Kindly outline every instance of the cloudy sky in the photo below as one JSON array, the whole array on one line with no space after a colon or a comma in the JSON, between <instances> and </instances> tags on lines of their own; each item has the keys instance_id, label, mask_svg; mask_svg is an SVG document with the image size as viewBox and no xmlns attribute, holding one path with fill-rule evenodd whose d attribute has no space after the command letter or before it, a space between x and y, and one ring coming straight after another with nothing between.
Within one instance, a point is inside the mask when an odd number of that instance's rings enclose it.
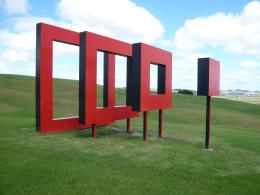
<instances>
[{"instance_id":1,"label":"cloudy sky","mask_svg":"<svg viewBox=\"0 0 260 195\"><path fill-rule=\"evenodd\" d=\"M173 53L173 88L196 89L197 81L197 58L204 57L211 57L221 61L221 89L239 89L260 90L260 1L234 0L225 1L199 0L195 1L191 0L174 1L142 0L47 0L42 1L34 0L0 0L0 73L31 75L35 75L35 36L36 23L43 22L78 31L89 31L119 39L130 43L143 42L165 49ZM54 42L54 76L73 79L78 79L78 47ZM118 86L124 83L125 69L118 67L116 81ZM117 63L124 63L125 58L117 58ZM99 79L103 73L99 67Z\"/></svg>"}]
</instances>

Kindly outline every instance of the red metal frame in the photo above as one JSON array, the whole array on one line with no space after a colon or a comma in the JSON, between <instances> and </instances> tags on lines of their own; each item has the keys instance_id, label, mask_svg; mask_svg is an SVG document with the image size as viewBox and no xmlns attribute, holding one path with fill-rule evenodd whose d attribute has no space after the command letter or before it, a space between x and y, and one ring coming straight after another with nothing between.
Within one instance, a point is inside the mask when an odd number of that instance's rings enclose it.
<instances>
[{"instance_id":1,"label":"red metal frame","mask_svg":"<svg viewBox=\"0 0 260 195\"><path fill-rule=\"evenodd\" d=\"M111 124L116 120L127 119L127 132L131 133L130 126L130 119L134 117L138 117L140 110L144 112L143 118L144 122L143 126L144 138L148 144L148 110L159 110L159 136L162 137L162 113L164 108L170 108L172 104L172 94L171 90L172 84L172 53L147 45L143 43L131 44L89 32L84 32L80 33L42 23L38 23L37 26L36 86L36 128L42 133L64 131L77 129L92 128L92 136L96 139L96 127L100 125ZM80 46L79 105L79 117L74 117L59 119L53 119L53 82L52 78L53 64L53 41L55 41ZM119 55L127 57L127 94L125 106L115 106L115 55ZM103 107L99 108L96 107L97 87L97 54L98 50L104 52L104 78ZM158 90L156 95L150 95L150 64L154 64L158 65Z\"/></svg>"},{"instance_id":2,"label":"red metal frame","mask_svg":"<svg viewBox=\"0 0 260 195\"><path fill-rule=\"evenodd\" d=\"M139 87L133 89L135 95L133 98L133 109L136 111L145 111L163 109L167 108L171 108L172 104L172 55L170 52L142 43L137 43L133 45L133 81L134 85ZM159 70L162 69L161 73L164 73L164 75L159 74L158 81L158 94L154 95L150 95L150 64L156 64L161 67Z\"/></svg>"},{"instance_id":3,"label":"red metal frame","mask_svg":"<svg viewBox=\"0 0 260 195\"><path fill-rule=\"evenodd\" d=\"M132 133L131 130L130 122L130 118L127 118L127 133Z\"/></svg>"},{"instance_id":4,"label":"red metal frame","mask_svg":"<svg viewBox=\"0 0 260 195\"><path fill-rule=\"evenodd\" d=\"M143 138L146 142L147 144L148 142L148 113L149 112L145 111L143 113Z\"/></svg>"},{"instance_id":5,"label":"red metal frame","mask_svg":"<svg viewBox=\"0 0 260 195\"><path fill-rule=\"evenodd\" d=\"M218 96L220 92L219 90L220 86L220 62L211 58L199 58L198 61L198 73L197 94L200 95L205 96L207 97L206 106L206 119L205 140L205 149L209 149L210 147L210 137L211 117L211 96Z\"/></svg>"},{"instance_id":6,"label":"red metal frame","mask_svg":"<svg viewBox=\"0 0 260 195\"><path fill-rule=\"evenodd\" d=\"M205 148L208 149L209 149L210 145L210 132L211 116L211 96L207 96L206 114L206 125L205 140Z\"/></svg>"},{"instance_id":7,"label":"red metal frame","mask_svg":"<svg viewBox=\"0 0 260 195\"><path fill-rule=\"evenodd\" d=\"M161 108L159 111L159 137L162 138L163 134L163 125L162 121L163 115L163 111Z\"/></svg>"},{"instance_id":8,"label":"red metal frame","mask_svg":"<svg viewBox=\"0 0 260 195\"><path fill-rule=\"evenodd\" d=\"M211 58L199 58L198 61L198 86L197 93L198 95L207 96L217 96L219 95L220 83L220 62Z\"/></svg>"},{"instance_id":9,"label":"red metal frame","mask_svg":"<svg viewBox=\"0 0 260 195\"><path fill-rule=\"evenodd\" d=\"M106 107L114 107L115 105L115 56L114 54L110 54L106 52L105 54L104 52L104 78L103 97L103 106Z\"/></svg>"},{"instance_id":10,"label":"red metal frame","mask_svg":"<svg viewBox=\"0 0 260 195\"><path fill-rule=\"evenodd\" d=\"M170 52L142 43L137 43L133 45L133 56L132 79L133 85L136 86L131 89L133 96L131 96L131 102L135 111L144 112L143 121L143 138L148 144L148 111L153 110L159 110L159 136L162 137L162 110L166 108L172 108L172 55ZM150 94L150 70L151 64L158 65L158 85L157 94Z\"/></svg>"},{"instance_id":11,"label":"red metal frame","mask_svg":"<svg viewBox=\"0 0 260 195\"><path fill-rule=\"evenodd\" d=\"M95 138L96 138L96 125L94 124L92 124L92 137Z\"/></svg>"},{"instance_id":12,"label":"red metal frame","mask_svg":"<svg viewBox=\"0 0 260 195\"><path fill-rule=\"evenodd\" d=\"M210 58L209 61L209 89L208 96L219 96L220 94L220 62L216 60Z\"/></svg>"},{"instance_id":13,"label":"red metal frame","mask_svg":"<svg viewBox=\"0 0 260 195\"><path fill-rule=\"evenodd\" d=\"M37 25L37 39L36 74L36 127L41 133L56 132L77 129L89 128L91 126L87 124L79 124L79 117L73 117L61 119L53 119L53 82L52 78L53 66L53 41L57 41L60 42L74 45L79 46L79 33L39 22Z\"/></svg>"},{"instance_id":14,"label":"red metal frame","mask_svg":"<svg viewBox=\"0 0 260 195\"><path fill-rule=\"evenodd\" d=\"M108 93L112 98L110 106L106 107L96 108L97 84L97 51L101 51L109 53L108 55L115 54L124 56L128 57L132 57L132 48L130 44L117 40L103 36L88 32L81 32L80 35L80 59L82 59L80 64L81 70L80 79L81 85L86 87L82 88L84 94L80 96L81 100L80 101L85 103L81 110L80 115L80 122L83 124L87 124L112 123L116 120L125 119L127 118L138 117L140 113L132 111L132 106L127 105L125 106L114 106L114 101L115 93L114 86L115 74L114 76L115 68L115 62L114 57L110 56L108 64L108 70L114 73L109 76L108 82Z\"/></svg>"}]
</instances>

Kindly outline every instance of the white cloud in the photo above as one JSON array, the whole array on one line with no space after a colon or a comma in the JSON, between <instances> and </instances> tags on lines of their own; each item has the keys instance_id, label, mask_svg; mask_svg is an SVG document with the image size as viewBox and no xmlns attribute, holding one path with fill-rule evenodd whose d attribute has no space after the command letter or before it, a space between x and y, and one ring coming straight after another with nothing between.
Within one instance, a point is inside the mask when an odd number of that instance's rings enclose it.
<instances>
[{"instance_id":1,"label":"white cloud","mask_svg":"<svg viewBox=\"0 0 260 195\"><path fill-rule=\"evenodd\" d=\"M5 73L8 69L8 73L17 74L19 74L32 75L31 66L28 65L34 63L34 68L35 66L35 33L34 31L30 31L18 33L14 33L9 31L10 30L1 30L0 28L0 41L1 43L0 48L2 52L0 54L0 63L2 63L6 65L6 70L4 71L0 70L1 73Z\"/></svg>"},{"instance_id":2,"label":"white cloud","mask_svg":"<svg viewBox=\"0 0 260 195\"><path fill-rule=\"evenodd\" d=\"M150 43L162 40L164 28L160 21L145 9L136 5L128 0L98 1L83 0L71 1L61 0L57 6L58 19L28 15L16 17L10 17L9 20L12 28L0 29L0 47L1 51L0 58L1 67L0 72L2 73L9 72L19 74L34 74L35 70L36 24L40 22L44 22L50 24L80 32L86 30L120 39L124 41L136 42L139 41ZM10 13L22 14L27 12L29 6L27 1L17 1L17 3L9 1L0 1L2 6ZM58 44L54 43L55 56L65 58L68 56L78 55L78 48L66 47L62 44ZM66 70L58 71L56 77L71 78L77 78L78 75L72 71L66 72L67 68ZM125 75L123 74L118 76L125 79ZM118 79L119 84L123 82L119 79ZM58 64L62 63L60 60ZM60 64L58 67L61 68Z\"/></svg>"},{"instance_id":3,"label":"white cloud","mask_svg":"<svg viewBox=\"0 0 260 195\"><path fill-rule=\"evenodd\" d=\"M160 39L164 32L164 28L160 21L152 15L149 11L142 7L140 7L128 0L94 0L96 1L88 0L61 0L58 5L57 13L59 14L62 19L69 23L72 23L73 25L82 27L82 29L92 31L117 38L127 41L134 42L143 42L152 43Z\"/></svg>"},{"instance_id":4,"label":"white cloud","mask_svg":"<svg viewBox=\"0 0 260 195\"><path fill-rule=\"evenodd\" d=\"M74 59L76 58L78 62L79 60L79 47L77 46L64 43L57 42L53 42L53 54L58 57L64 57L68 58L68 59L73 57ZM54 59L54 56L53 57Z\"/></svg>"},{"instance_id":5,"label":"white cloud","mask_svg":"<svg viewBox=\"0 0 260 195\"><path fill-rule=\"evenodd\" d=\"M173 86L196 89L196 79L193 75L197 75L197 58L204 57L216 57L213 55L215 51L228 53L226 54L219 55L215 58L225 63L225 68L221 62L221 89L244 88L259 88L255 83L256 79L256 75L248 70L250 69L259 67L259 63L253 60L255 58L260 60L260 1L252 1L246 5L241 13L218 13L205 17L199 17L192 19L186 20L182 27L177 30L174 36L173 41L174 50L173 51L175 57L173 60ZM243 60L237 64L235 59L238 54L240 58L244 55L247 56L248 60ZM237 65L238 65L235 70L231 70ZM248 71L244 71L246 67Z\"/></svg>"},{"instance_id":6,"label":"white cloud","mask_svg":"<svg viewBox=\"0 0 260 195\"><path fill-rule=\"evenodd\" d=\"M128 0L95 1L87 0L76 0L72 1L66 0L61 0L58 4L57 9L58 19L47 18L28 15L8 18L13 27L6 29L0 29L0 73L27 74L31 75L35 74L35 51L36 23L43 22L55 25L75 31L84 31L86 30L112 37L125 41L132 42L142 41L154 45L156 44L164 47L170 47L171 41L163 38L164 28L158 19L153 16L150 12ZM218 13L208 17L203 17L187 20L182 27L176 33L174 38L173 63L173 88L181 88L196 89L197 81L197 58L202 57L215 57L207 48L212 48L223 49L234 54L229 56L235 58L237 54L245 54L254 56L260 58L260 20L260 2L253 1L246 5L243 11L239 14L230 14ZM227 72L229 63L225 61L227 70L223 71L223 66L221 66L221 88L228 89L238 86L237 88L249 88L258 76L244 71L244 67L259 67L258 63L247 57L247 60L242 60L239 66L241 70ZM54 44L55 47L59 53L58 57L73 55L79 51ZM66 71L70 64L63 69L59 62L59 77L68 78L77 78L77 74L72 71ZM125 72L122 71L117 80L118 86L125 81ZM2 7L4 1L0 1ZM99 73L98 77L99 81L101 77ZM27 13L28 7L25 12L18 13Z\"/></svg>"},{"instance_id":7,"label":"white cloud","mask_svg":"<svg viewBox=\"0 0 260 195\"><path fill-rule=\"evenodd\" d=\"M19 33L24 32L32 31L35 32L36 30L36 24L42 22L54 25L58 25L59 23L59 21L55 21L54 19L46 17L41 17L28 15L26 16L15 17L11 18L10 23L12 21L15 32Z\"/></svg>"},{"instance_id":8,"label":"white cloud","mask_svg":"<svg viewBox=\"0 0 260 195\"><path fill-rule=\"evenodd\" d=\"M260 71L256 76L256 77L260 82Z\"/></svg>"},{"instance_id":9,"label":"white cloud","mask_svg":"<svg viewBox=\"0 0 260 195\"><path fill-rule=\"evenodd\" d=\"M6 65L7 64L5 64L1 62L0 63L0 71L1 73L5 73L5 74L9 73L9 71Z\"/></svg>"},{"instance_id":10,"label":"white cloud","mask_svg":"<svg viewBox=\"0 0 260 195\"><path fill-rule=\"evenodd\" d=\"M193 51L195 52L178 52L175 54L174 50L173 53L173 65L172 63L173 69L172 77L173 81L173 88L197 89L197 70L198 58L208 57L212 57L210 53L199 52Z\"/></svg>"},{"instance_id":11,"label":"white cloud","mask_svg":"<svg viewBox=\"0 0 260 195\"><path fill-rule=\"evenodd\" d=\"M22 74L25 75L35 75L35 59L36 37L36 23L43 21L44 22L50 22L55 23L52 19L48 18L29 16L21 16L19 17L14 17L10 18L10 21L12 28L4 29L0 29L0 43L1 41L0 50L1 50L0 57L0 63L6 65L0 69L0 73Z\"/></svg>"},{"instance_id":12,"label":"white cloud","mask_svg":"<svg viewBox=\"0 0 260 195\"><path fill-rule=\"evenodd\" d=\"M186 21L183 27L180 28L176 33L174 39L174 45L177 50L183 51L187 51L200 49L208 46L215 47L223 47L226 51L239 54L250 55L260 57L260 1L252 1L245 6L243 12L240 14L231 14L217 13L211 16L205 17L201 17L189 20Z\"/></svg>"},{"instance_id":13,"label":"white cloud","mask_svg":"<svg viewBox=\"0 0 260 195\"><path fill-rule=\"evenodd\" d=\"M26 52L13 50L9 49L10 50L7 50L1 53L0 55L0 59L4 61L24 61L28 59L28 53Z\"/></svg>"},{"instance_id":14,"label":"white cloud","mask_svg":"<svg viewBox=\"0 0 260 195\"><path fill-rule=\"evenodd\" d=\"M35 38L36 34L35 31L31 31L21 32L15 33L8 30L0 30L0 40L3 47L4 45L6 49L12 49L19 50L34 51L35 47Z\"/></svg>"},{"instance_id":15,"label":"white cloud","mask_svg":"<svg viewBox=\"0 0 260 195\"><path fill-rule=\"evenodd\" d=\"M6 10L8 14L25 14L27 13L29 8L30 8L29 4L27 0L0 0L0 7L2 7Z\"/></svg>"},{"instance_id":16,"label":"white cloud","mask_svg":"<svg viewBox=\"0 0 260 195\"><path fill-rule=\"evenodd\" d=\"M245 60L240 62L240 66L247 68L255 68L259 66L260 65L256 62L251 60Z\"/></svg>"},{"instance_id":17,"label":"white cloud","mask_svg":"<svg viewBox=\"0 0 260 195\"><path fill-rule=\"evenodd\" d=\"M222 90L233 89L234 89L234 85L237 89L254 89L254 87L255 87L253 83L255 82L254 76L248 71L237 70L235 71L227 71L221 74L220 75L220 87Z\"/></svg>"},{"instance_id":18,"label":"white cloud","mask_svg":"<svg viewBox=\"0 0 260 195\"><path fill-rule=\"evenodd\" d=\"M58 42L54 42L53 45L53 77L60 78L74 79L78 80L79 78L79 47L77 46L62 43Z\"/></svg>"}]
</instances>

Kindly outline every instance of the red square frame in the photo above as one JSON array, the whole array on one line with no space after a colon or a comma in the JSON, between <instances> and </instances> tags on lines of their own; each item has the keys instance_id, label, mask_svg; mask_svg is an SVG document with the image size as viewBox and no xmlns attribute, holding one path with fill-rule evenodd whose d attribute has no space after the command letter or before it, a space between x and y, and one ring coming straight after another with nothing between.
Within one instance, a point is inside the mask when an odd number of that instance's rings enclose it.
<instances>
[{"instance_id":1,"label":"red square frame","mask_svg":"<svg viewBox=\"0 0 260 195\"><path fill-rule=\"evenodd\" d=\"M163 109L172 107L172 53L143 43L137 43L133 45L133 81L135 86L139 86L139 88L133 90L132 102L134 111L146 111ZM164 94L150 94L150 64L156 64L162 66L164 66L165 70Z\"/></svg>"},{"instance_id":2,"label":"red square frame","mask_svg":"<svg viewBox=\"0 0 260 195\"><path fill-rule=\"evenodd\" d=\"M54 26L43 23L37 23L37 40L36 45L37 49L36 60L36 129L42 133L54 132L58 132L86 128L90 128L91 126L87 124L79 124L79 117L71 117L59 119L53 119L53 82L52 78L53 66L53 41L56 41L73 45L79 46L79 33Z\"/></svg>"},{"instance_id":3,"label":"red square frame","mask_svg":"<svg viewBox=\"0 0 260 195\"><path fill-rule=\"evenodd\" d=\"M132 48L131 44L114 39L99 35L89 32L81 32L80 35L80 97L80 101L82 105L80 107L80 123L85 124L113 123L116 120L124 119L129 118L138 117L140 113L132 111L132 106L128 105L122 106L114 106L109 105L108 107L96 108L97 86L97 51L109 53L111 59L114 54L124 56L128 58L132 58ZM109 92L109 96L114 98L115 90L111 89L114 85L115 78L111 78L108 80ZM114 61L109 63L110 72L115 72L115 65L114 67L115 60L111 60Z\"/></svg>"}]
</instances>

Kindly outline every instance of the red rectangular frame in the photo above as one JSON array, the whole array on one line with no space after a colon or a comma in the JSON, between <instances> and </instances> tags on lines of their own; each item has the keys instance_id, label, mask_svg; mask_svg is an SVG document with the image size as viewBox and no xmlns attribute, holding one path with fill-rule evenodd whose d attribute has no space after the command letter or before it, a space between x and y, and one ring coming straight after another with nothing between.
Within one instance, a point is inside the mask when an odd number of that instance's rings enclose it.
<instances>
[{"instance_id":1,"label":"red rectangular frame","mask_svg":"<svg viewBox=\"0 0 260 195\"><path fill-rule=\"evenodd\" d=\"M172 104L172 54L169 52L143 43L137 43L133 45L133 76L132 80L134 86L139 86L132 89L133 96L132 97L132 102L134 111L141 111L158 110L167 108L171 108ZM150 64L154 64L158 65L158 71L162 73L158 75L158 94L154 95L150 93ZM165 79L162 83L160 80Z\"/></svg>"},{"instance_id":2,"label":"red rectangular frame","mask_svg":"<svg viewBox=\"0 0 260 195\"><path fill-rule=\"evenodd\" d=\"M80 105L80 122L83 124L87 124L112 123L116 120L124 119L129 118L138 117L140 113L132 111L132 106L128 105L122 106L114 106L115 90L114 91L115 83L115 79L114 75L115 69L115 62L114 55L119 55L124 56L128 58L132 57L132 45L124 42L89 32L81 32L80 35ZM113 98L109 100L108 107L96 108L97 84L97 51L101 51L108 54L108 66L110 72L114 74L109 74L108 85L108 90L109 96Z\"/></svg>"},{"instance_id":3,"label":"red rectangular frame","mask_svg":"<svg viewBox=\"0 0 260 195\"><path fill-rule=\"evenodd\" d=\"M55 41L74 45L79 46L79 33L43 23L39 23L37 26L37 40L36 45L37 49L36 60L36 129L42 133L55 132L65 131L69 130L78 129L89 128L92 126L85 124L79 124L79 117L73 117L58 119L53 119L53 82L52 78L53 66L53 41Z\"/></svg>"}]
</instances>

